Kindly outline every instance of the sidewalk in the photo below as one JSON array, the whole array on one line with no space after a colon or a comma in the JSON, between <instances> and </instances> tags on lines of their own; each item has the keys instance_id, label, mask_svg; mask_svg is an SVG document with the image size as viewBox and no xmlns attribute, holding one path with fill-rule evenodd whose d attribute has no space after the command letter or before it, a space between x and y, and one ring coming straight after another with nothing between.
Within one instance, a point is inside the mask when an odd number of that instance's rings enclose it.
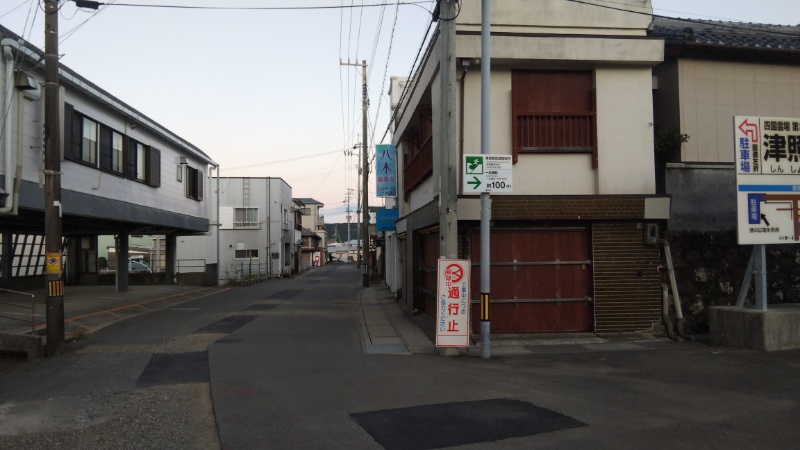
<instances>
[{"instance_id":1,"label":"sidewalk","mask_svg":"<svg viewBox=\"0 0 800 450\"><path fill-rule=\"evenodd\" d=\"M425 316L410 317L401 310L387 286L380 284L365 288L361 291L359 299L359 317L361 325L362 349L365 354L438 354L440 350L435 347L434 343L435 336L429 336L423 331L429 318ZM705 342L674 342L665 337L658 337L642 334L628 334L608 336L601 336L591 333L543 333L527 335L500 335L490 336L490 356L501 356L562 353L576 353L600 351L624 351L674 349L700 345L706 346ZM481 335L474 335L470 347L457 349L460 355L481 356Z\"/></svg>"},{"instance_id":2,"label":"sidewalk","mask_svg":"<svg viewBox=\"0 0 800 450\"><path fill-rule=\"evenodd\" d=\"M64 294L65 333L67 339L83 334L88 334L121 320L148 312L172 306L227 290L226 288L168 285L131 285L128 292L116 292L115 286L66 286ZM15 307L0 303L0 334L18 335L31 333L31 323L9 318L7 316L30 320L30 299L26 296L0 291L0 302L19 304L25 308ZM43 334L46 327L46 293L43 289L24 291L35 296L35 308L34 315L36 334Z\"/></svg>"}]
</instances>

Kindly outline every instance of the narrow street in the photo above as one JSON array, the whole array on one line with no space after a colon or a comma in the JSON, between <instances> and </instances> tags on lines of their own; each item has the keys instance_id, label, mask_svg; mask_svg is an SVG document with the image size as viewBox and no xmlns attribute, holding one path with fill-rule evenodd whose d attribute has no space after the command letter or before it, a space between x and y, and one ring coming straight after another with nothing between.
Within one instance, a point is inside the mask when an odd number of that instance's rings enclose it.
<instances>
[{"instance_id":1,"label":"narrow street","mask_svg":"<svg viewBox=\"0 0 800 450\"><path fill-rule=\"evenodd\" d=\"M678 343L662 340L581 345L525 345L525 353L499 352L488 361L476 356L444 357L418 348L401 332L411 352L365 353L364 317L383 309L393 330L410 326L383 286L360 287L360 272L351 264L335 264L313 269L293 279L276 279L252 286L236 288L118 322L67 346L67 355L25 363L4 363L0 372L0 449L22 449L318 449L535 448L791 448L800 436L796 426L800 400L800 355L797 351L768 353L708 347L705 343Z\"/></svg>"}]
</instances>

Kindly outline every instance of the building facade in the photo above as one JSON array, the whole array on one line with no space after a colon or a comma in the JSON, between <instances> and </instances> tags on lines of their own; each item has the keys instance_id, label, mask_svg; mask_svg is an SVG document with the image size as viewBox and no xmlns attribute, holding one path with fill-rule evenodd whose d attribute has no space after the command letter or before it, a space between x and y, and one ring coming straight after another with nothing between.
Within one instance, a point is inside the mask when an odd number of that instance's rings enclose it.
<instances>
[{"instance_id":1,"label":"building facade","mask_svg":"<svg viewBox=\"0 0 800 450\"><path fill-rule=\"evenodd\" d=\"M669 217L669 198L656 194L653 153L652 68L663 60L663 41L646 36L652 10L649 0L630 1L632 12L601 8L598 2L582 2L501 0L492 2L490 153L512 157L513 192L491 195L491 332L511 334L545 332L652 332L660 324L660 252L658 246L644 242L648 223L660 223ZM397 239L402 305L408 313L423 312L435 318L437 258L454 256L472 261L472 330L479 333L480 198L462 187L463 155L481 154L481 1L465 0L454 20L452 56L443 44L443 22L402 97L394 125L399 173ZM454 106L448 106L447 95L455 95ZM458 74L445 80L448 72Z\"/></svg>"},{"instance_id":2,"label":"building facade","mask_svg":"<svg viewBox=\"0 0 800 450\"><path fill-rule=\"evenodd\" d=\"M303 204L302 219L302 227L315 233L319 238L319 245L312 250L310 256L312 264L317 266L326 264L327 260L327 252L328 238L324 221L324 216L320 214L324 204L312 198L298 198L297 200Z\"/></svg>"},{"instance_id":3,"label":"building facade","mask_svg":"<svg viewBox=\"0 0 800 450\"><path fill-rule=\"evenodd\" d=\"M261 277L290 276L296 264L298 242L291 188L282 178L266 177L223 177L213 180L218 191L212 202L216 208L218 202L219 228L215 227L206 235L181 238L178 243L178 262L189 270L203 265L218 258L220 270L218 280L222 284L256 276Z\"/></svg>"},{"instance_id":4,"label":"building facade","mask_svg":"<svg viewBox=\"0 0 800 450\"><path fill-rule=\"evenodd\" d=\"M125 263L116 265L127 269L129 235L157 234L166 236L164 283L172 282L175 265L175 244L177 237L208 232L211 213L208 181L214 161L201 150L63 65L59 69L60 84L61 156L61 214L65 280L67 284L93 284L99 282L97 235L116 235L117 257ZM5 287L24 284L25 279L41 280L44 272L43 246L27 245L44 235L44 149L43 52L0 26L0 84L2 88L2 139L0 143L2 171L2 206L0 210L0 228L2 232L2 280ZM128 290L127 270L117 270L115 275L118 290Z\"/></svg>"}]
</instances>

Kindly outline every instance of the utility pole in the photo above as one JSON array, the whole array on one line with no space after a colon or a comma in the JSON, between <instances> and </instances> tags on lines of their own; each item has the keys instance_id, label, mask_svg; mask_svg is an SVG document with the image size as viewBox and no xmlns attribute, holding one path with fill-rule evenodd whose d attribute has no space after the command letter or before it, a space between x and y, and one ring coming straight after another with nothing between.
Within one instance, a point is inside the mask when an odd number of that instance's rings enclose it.
<instances>
[{"instance_id":1,"label":"utility pole","mask_svg":"<svg viewBox=\"0 0 800 450\"><path fill-rule=\"evenodd\" d=\"M65 338L62 263L61 183L60 174L60 151L61 147L59 101L58 21L59 7L57 0L45 0L45 53L44 57L45 71L45 198L44 204L46 268L45 272L46 288L46 347L48 356L60 355L63 351Z\"/></svg>"},{"instance_id":2,"label":"utility pole","mask_svg":"<svg viewBox=\"0 0 800 450\"><path fill-rule=\"evenodd\" d=\"M483 192L481 196L480 235L481 246L480 269L481 291L480 299L481 315L481 358L490 359L490 266L491 262L490 255L490 233L491 201L489 193ZM491 0L482 0L481 39L481 154L486 155L490 154L490 114L491 98L490 91L491 61L490 40L491 18Z\"/></svg>"},{"instance_id":3,"label":"utility pole","mask_svg":"<svg viewBox=\"0 0 800 450\"><path fill-rule=\"evenodd\" d=\"M454 259L458 258L457 245L457 198L458 192L457 179L458 161L456 142L456 100L455 93L456 89L455 30L456 0L440 0L440 17L439 21L441 41L440 48L440 82L441 102L443 109L441 116L440 150L441 158L439 174L440 187L439 202L440 257L446 259Z\"/></svg>"},{"instance_id":4,"label":"utility pole","mask_svg":"<svg viewBox=\"0 0 800 450\"><path fill-rule=\"evenodd\" d=\"M362 128L361 175L362 203L361 213L362 215L361 232L363 240L362 245L362 287L369 287L369 269L368 259L370 243L369 229L368 196L368 178L369 174L368 151L368 117L367 64L365 60L362 60ZM353 66L357 66L357 63L342 63L340 60L340 65Z\"/></svg>"}]
</instances>

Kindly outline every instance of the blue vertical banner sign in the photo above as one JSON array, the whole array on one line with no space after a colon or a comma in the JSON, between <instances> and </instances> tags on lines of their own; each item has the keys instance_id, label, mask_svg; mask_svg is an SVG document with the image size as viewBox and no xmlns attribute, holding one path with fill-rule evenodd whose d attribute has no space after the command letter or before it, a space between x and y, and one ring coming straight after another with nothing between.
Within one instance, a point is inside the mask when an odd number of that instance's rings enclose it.
<instances>
[{"instance_id":1,"label":"blue vertical banner sign","mask_svg":"<svg viewBox=\"0 0 800 450\"><path fill-rule=\"evenodd\" d=\"M397 197L397 175L396 150L393 144L376 145L376 164L375 168L376 174L376 191L378 197Z\"/></svg>"}]
</instances>

